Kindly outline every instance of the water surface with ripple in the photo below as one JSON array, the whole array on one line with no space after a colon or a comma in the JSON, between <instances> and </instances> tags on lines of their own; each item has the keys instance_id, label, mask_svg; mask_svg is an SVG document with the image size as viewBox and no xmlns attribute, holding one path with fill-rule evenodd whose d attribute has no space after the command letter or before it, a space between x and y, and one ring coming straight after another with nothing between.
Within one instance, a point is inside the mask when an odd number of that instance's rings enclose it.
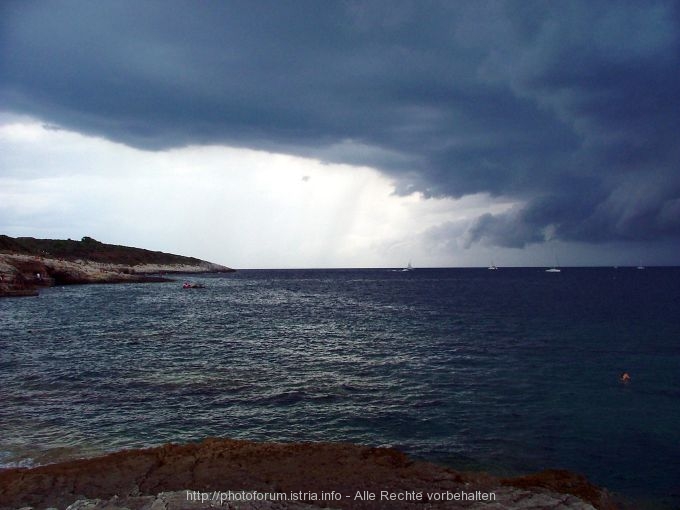
<instances>
[{"instance_id":1,"label":"water surface with ripple","mask_svg":"<svg viewBox=\"0 0 680 510\"><path fill-rule=\"evenodd\" d=\"M199 440L208 436L281 441L337 441L396 446L410 454L457 467L512 475L547 468L565 468L586 474L592 481L629 496L678 507L680 500L680 272L677 268L566 269L554 275L539 269L420 269L409 272L382 270L314 270L240 271L230 275L193 277L207 288L182 290L181 282L57 287L44 290L38 298L0 300L0 466L32 465L126 448ZM630 372L633 382L623 385L617 380L623 370Z\"/></svg>"}]
</instances>

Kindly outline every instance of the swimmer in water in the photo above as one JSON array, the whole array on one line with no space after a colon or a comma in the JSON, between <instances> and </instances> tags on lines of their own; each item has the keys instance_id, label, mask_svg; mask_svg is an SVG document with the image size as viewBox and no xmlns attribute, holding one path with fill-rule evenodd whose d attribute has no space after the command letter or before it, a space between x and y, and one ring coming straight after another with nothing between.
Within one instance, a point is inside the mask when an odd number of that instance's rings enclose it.
<instances>
[{"instance_id":1,"label":"swimmer in water","mask_svg":"<svg viewBox=\"0 0 680 510\"><path fill-rule=\"evenodd\" d=\"M627 372L623 372L620 377L620 381L623 383L627 383L631 381L631 377L630 376Z\"/></svg>"}]
</instances>

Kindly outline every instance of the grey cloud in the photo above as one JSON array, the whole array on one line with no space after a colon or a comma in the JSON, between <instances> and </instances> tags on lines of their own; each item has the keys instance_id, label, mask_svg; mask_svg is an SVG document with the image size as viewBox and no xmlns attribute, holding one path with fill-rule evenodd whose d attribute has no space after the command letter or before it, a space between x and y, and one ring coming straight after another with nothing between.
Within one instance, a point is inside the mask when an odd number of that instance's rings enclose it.
<instances>
[{"instance_id":1,"label":"grey cloud","mask_svg":"<svg viewBox=\"0 0 680 510\"><path fill-rule=\"evenodd\" d=\"M482 192L522 201L525 205L501 216L480 216L468 229L466 240L518 247L544 240L547 231L564 240L595 242L665 238L680 240L677 214L680 197L680 153L675 140L680 129L680 16L677 2L408 2L148 2L116 1L92 2L64 0L50 3L5 1L0 8L0 99L7 110L34 115L48 123L153 150L192 144L221 143L315 157L328 161L375 166L394 179L398 192L422 191L427 196L460 196Z\"/></svg>"},{"instance_id":2,"label":"grey cloud","mask_svg":"<svg viewBox=\"0 0 680 510\"><path fill-rule=\"evenodd\" d=\"M539 226L522 220L522 211L514 210L508 213L497 215L486 213L477 218L464 234L466 248L475 243L481 242L508 248L523 248L527 244L540 242L544 240L545 234Z\"/></svg>"}]
</instances>

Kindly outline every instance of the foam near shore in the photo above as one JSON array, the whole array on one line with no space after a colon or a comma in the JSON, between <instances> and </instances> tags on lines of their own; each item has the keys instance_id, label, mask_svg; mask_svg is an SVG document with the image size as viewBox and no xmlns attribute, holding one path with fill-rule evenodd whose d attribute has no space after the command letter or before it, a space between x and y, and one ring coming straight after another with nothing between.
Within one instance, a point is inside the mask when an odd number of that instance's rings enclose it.
<instances>
[{"instance_id":1,"label":"foam near shore","mask_svg":"<svg viewBox=\"0 0 680 510\"><path fill-rule=\"evenodd\" d=\"M613 509L618 507L607 492L589 483L584 477L564 471L548 471L521 478L502 479L481 473L464 473L431 463L414 460L394 449L331 443L264 443L225 439L208 439L200 443L123 451L100 457L66 462L33 468L16 468L0 471L0 509L29 507L38 508L102 509L203 508L399 508L409 509L442 508L492 509L509 508L581 509Z\"/></svg>"}]
</instances>

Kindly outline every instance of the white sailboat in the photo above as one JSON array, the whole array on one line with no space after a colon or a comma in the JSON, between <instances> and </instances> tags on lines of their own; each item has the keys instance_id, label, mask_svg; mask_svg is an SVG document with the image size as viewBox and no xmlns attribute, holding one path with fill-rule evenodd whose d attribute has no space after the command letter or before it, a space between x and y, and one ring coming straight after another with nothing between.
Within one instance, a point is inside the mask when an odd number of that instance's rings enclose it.
<instances>
[{"instance_id":1,"label":"white sailboat","mask_svg":"<svg viewBox=\"0 0 680 510\"><path fill-rule=\"evenodd\" d=\"M402 272L413 271L414 269L411 263L411 261L410 260L407 266L407 267L402 269Z\"/></svg>"},{"instance_id":2,"label":"white sailboat","mask_svg":"<svg viewBox=\"0 0 680 510\"><path fill-rule=\"evenodd\" d=\"M490 270L498 270L498 268L493 261L492 261L491 265L486 269Z\"/></svg>"},{"instance_id":3,"label":"white sailboat","mask_svg":"<svg viewBox=\"0 0 680 510\"><path fill-rule=\"evenodd\" d=\"M553 247L553 253L555 260L555 265L552 267L545 270L545 272L554 273L560 273L561 271L559 261Z\"/></svg>"}]
</instances>

